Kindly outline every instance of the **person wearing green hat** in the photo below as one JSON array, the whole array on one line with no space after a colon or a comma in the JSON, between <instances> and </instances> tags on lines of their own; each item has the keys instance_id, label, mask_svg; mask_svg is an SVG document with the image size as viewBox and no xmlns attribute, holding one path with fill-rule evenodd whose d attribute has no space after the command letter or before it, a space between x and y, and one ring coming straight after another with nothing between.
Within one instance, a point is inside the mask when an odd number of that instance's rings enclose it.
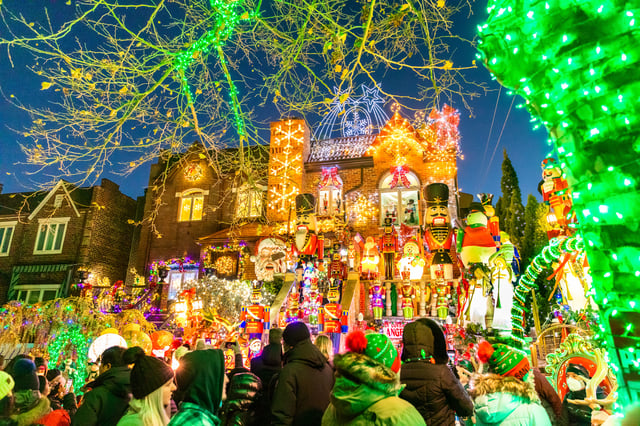
<instances>
[{"instance_id":1,"label":"person wearing green hat","mask_svg":"<svg viewBox=\"0 0 640 426\"><path fill-rule=\"evenodd\" d=\"M386 335L373 333L365 336L362 331L357 330L347 335L346 344L349 351L335 356L334 361L336 383L330 396L330 404L322 418L322 425L399 425L416 426L425 425L424 419L412 405L398 396L404 387L400 382L399 372L401 363L398 353L392 342Z\"/></svg>"},{"instance_id":2,"label":"person wearing green hat","mask_svg":"<svg viewBox=\"0 0 640 426\"><path fill-rule=\"evenodd\" d=\"M530 372L530 365L525 353L516 349L503 344L492 344L483 340L478 347L478 358L482 363L487 364L492 372L474 377L470 392L474 400L476 426L490 425L517 426L550 426L551 422L547 413L541 403L533 381L533 376Z\"/></svg>"}]
</instances>

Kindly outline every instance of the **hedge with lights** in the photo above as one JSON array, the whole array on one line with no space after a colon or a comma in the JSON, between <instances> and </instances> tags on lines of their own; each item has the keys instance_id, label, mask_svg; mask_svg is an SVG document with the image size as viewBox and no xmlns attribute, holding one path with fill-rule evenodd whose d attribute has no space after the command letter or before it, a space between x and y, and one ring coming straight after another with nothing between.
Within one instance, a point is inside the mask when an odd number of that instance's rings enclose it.
<instances>
[{"instance_id":1,"label":"hedge with lights","mask_svg":"<svg viewBox=\"0 0 640 426\"><path fill-rule=\"evenodd\" d=\"M501 83L525 98L528 110L548 128L564 172L572 187L574 209L579 219L579 231L584 239L595 290L594 299L599 305L603 314L601 323L608 346L610 360L618 378L620 403L625 406L636 397L630 389L638 386L640 336L635 332L622 335L614 325L621 317L631 319L640 288L640 245L637 233L640 222L640 154L640 80L637 72L640 62L640 2L618 0L554 0L540 1L490 0L487 23L479 27L481 39L479 44L480 58Z\"/></svg>"}]
</instances>

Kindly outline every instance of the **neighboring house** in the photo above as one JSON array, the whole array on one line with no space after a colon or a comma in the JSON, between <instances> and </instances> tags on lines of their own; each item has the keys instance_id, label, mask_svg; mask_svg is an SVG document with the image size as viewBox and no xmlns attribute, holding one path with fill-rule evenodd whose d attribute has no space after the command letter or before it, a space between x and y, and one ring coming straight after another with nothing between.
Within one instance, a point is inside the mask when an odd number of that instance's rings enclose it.
<instances>
[{"instance_id":1,"label":"neighboring house","mask_svg":"<svg viewBox=\"0 0 640 426\"><path fill-rule=\"evenodd\" d=\"M89 272L91 284L112 284L117 280L125 279L130 252L133 229L132 221L136 213L136 202L120 192L119 186L107 179L102 179L100 186L78 188L61 180L49 191L43 191L0 194L0 304L12 299L32 303L49 300L67 295L70 285L78 281L77 271L81 268Z\"/></svg>"},{"instance_id":2,"label":"neighboring house","mask_svg":"<svg viewBox=\"0 0 640 426\"><path fill-rule=\"evenodd\" d=\"M256 246L264 237L279 236L290 246L295 216L295 195L302 193L314 193L319 231L325 235L325 250L329 251L337 241L345 250L355 234L378 237L385 218L390 217L399 230L416 235L424 212L423 190L429 183L442 182L450 187L449 209L453 222L459 215L459 194L457 186L457 159L460 154L457 138L446 140L438 137L432 121L418 120L413 125L396 111L390 119L376 104L368 115L362 101L345 107L341 137L314 139L304 119L293 118L271 123L271 135L266 158L253 168L260 167L259 179L246 180L242 172L231 170L215 172L208 164L209 153L203 154L201 146L197 144L181 156L161 159L152 166L144 212L145 220L140 235L140 249L130 265L138 271L147 269L155 262L165 261L171 269L167 280L171 285L169 299L175 297L182 283L202 275L204 266L215 268L219 276L254 279L256 275L250 256L256 255ZM337 108L331 124L323 120L315 134L325 137L340 115ZM163 172L167 179L161 184L159 178ZM457 123L449 131L457 133Z\"/></svg>"}]
</instances>

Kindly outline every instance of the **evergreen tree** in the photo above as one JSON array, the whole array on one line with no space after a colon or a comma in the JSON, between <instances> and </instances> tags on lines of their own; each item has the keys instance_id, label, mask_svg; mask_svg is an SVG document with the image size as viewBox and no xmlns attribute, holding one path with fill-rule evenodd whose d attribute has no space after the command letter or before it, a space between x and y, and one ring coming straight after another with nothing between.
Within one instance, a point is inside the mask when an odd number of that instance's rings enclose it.
<instances>
[{"instance_id":1,"label":"evergreen tree","mask_svg":"<svg viewBox=\"0 0 640 426\"><path fill-rule=\"evenodd\" d=\"M499 219L499 223L504 225L505 221L505 210L503 206L503 201L502 197L499 197L495 207L495 214Z\"/></svg>"},{"instance_id":2,"label":"evergreen tree","mask_svg":"<svg viewBox=\"0 0 640 426\"><path fill-rule=\"evenodd\" d=\"M536 232L536 228L540 225L537 219L538 206L539 204L535 196L529 194L525 210L525 225L523 239L520 249L521 259L524 269L530 262L535 255L534 246L534 236Z\"/></svg>"},{"instance_id":3,"label":"evergreen tree","mask_svg":"<svg viewBox=\"0 0 640 426\"><path fill-rule=\"evenodd\" d=\"M517 175L509 158L505 149L503 153L502 173L501 186L502 194L501 198L502 204L501 208L503 216L501 219L501 227L511 236L511 240L517 247L521 247L524 233L524 209Z\"/></svg>"}]
</instances>

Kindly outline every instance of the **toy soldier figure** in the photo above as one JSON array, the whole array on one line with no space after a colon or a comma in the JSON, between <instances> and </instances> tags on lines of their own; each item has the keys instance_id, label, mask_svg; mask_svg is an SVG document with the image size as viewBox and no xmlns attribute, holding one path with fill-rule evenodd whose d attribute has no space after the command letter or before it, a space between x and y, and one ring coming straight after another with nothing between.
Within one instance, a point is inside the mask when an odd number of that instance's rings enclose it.
<instances>
[{"instance_id":1,"label":"toy soldier figure","mask_svg":"<svg viewBox=\"0 0 640 426\"><path fill-rule=\"evenodd\" d=\"M262 300L262 295L261 290L263 285L263 281L252 281L252 292L250 298L252 305L242 307L240 319L242 320L241 327L250 335L250 339L261 339L264 330L269 330L270 326L270 307L266 307L260 304Z\"/></svg>"},{"instance_id":2,"label":"toy soldier figure","mask_svg":"<svg viewBox=\"0 0 640 426\"><path fill-rule=\"evenodd\" d=\"M340 252L342 246L338 243L334 243L333 248L332 258L329 267L329 279L345 280L347 276L347 270L346 266L342 260L342 256Z\"/></svg>"},{"instance_id":3,"label":"toy soldier figure","mask_svg":"<svg viewBox=\"0 0 640 426\"><path fill-rule=\"evenodd\" d=\"M413 300L415 296L415 291L411 283L410 276L410 271L406 270L401 272L403 279L401 290L402 300L402 308L404 317L407 321L413 319L414 311Z\"/></svg>"},{"instance_id":4,"label":"toy soldier figure","mask_svg":"<svg viewBox=\"0 0 640 426\"><path fill-rule=\"evenodd\" d=\"M298 256L298 269L303 269L306 263L313 262L315 256L321 263L323 259L324 245L323 236L316 234L317 226L315 212L315 197L311 194L298 194L295 199L296 205L296 229L293 250Z\"/></svg>"},{"instance_id":5,"label":"toy soldier figure","mask_svg":"<svg viewBox=\"0 0 640 426\"><path fill-rule=\"evenodd\" d=\"M385 271L385 280L393 280L394 276L395 262L395 257L398 250L398 238L391 218L388 217L384 219L383 235L379 238L379 248L381 253L383 254Z\"/></svg>"},{"instance_id":6,"label":"toy soldier figure","mask_svg":"<svg viewBox=\"0 0 640 426\"><path fill-rule=\"evenodd\" d=\"M385 289L379 281L375 281L373 285L369 289L370 298L370 302L372 309L374 320L378 321L382 319L382 315L384 307Z\"/></svg>"},{"instance_id":7,"label":"toy soldier figure","mask_svg":"<svg viewBox=\"0 0 640 426\"><path fill-rule=\"evenodd\" d=\"M340 289L341 284L340 280L331 279L327 296L329 303L325 304L321 312L320 319L319 332L330 333L348 333L348 311L342 309L340 303Z\"/></svg>"}]
</instances>

